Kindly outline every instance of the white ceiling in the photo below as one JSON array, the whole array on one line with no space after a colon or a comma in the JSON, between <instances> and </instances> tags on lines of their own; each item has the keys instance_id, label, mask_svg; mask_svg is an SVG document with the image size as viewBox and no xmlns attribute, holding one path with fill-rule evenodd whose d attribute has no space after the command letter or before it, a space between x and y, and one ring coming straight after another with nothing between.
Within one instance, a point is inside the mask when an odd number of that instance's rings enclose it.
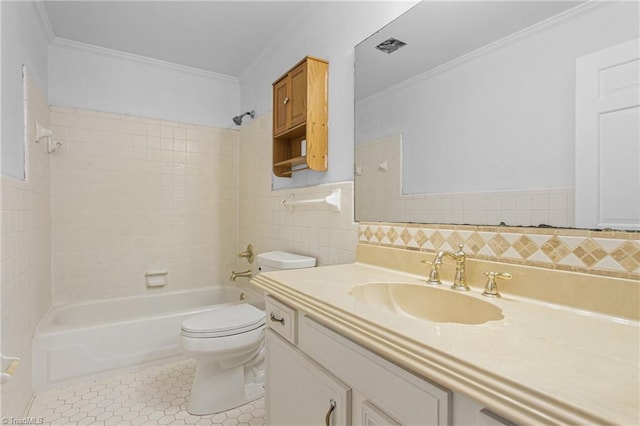
<instances>
[{"instance_id":1,"label":"white ceiling","mask_svg":"<svg viewBox=\"0 0 640 426\"><path fill-rule=\"evenodd\" d=\"M301 17L310 11L311 0L301 1L45 1L44 5L55 36L81 42L228 75L237 76L247 69L266 47L277 39L279 34L293 26L301 24Z\"/></svg>"}]
</instances>

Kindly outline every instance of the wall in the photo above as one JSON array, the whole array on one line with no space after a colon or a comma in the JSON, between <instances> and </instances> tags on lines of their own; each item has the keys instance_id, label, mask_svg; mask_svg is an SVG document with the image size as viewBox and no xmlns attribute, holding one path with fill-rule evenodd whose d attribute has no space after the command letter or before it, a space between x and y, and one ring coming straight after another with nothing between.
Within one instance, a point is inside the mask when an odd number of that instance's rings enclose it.
<instances>
[{"instance_id":1,"label":"wall","mask_svg":"<svg viewBox=\"0 0 640 426\"><path fill-rule=\"evenodd\" d=\"M1 387L1 413L5 418L12 416L20 418L25 414L32 395L32 339L38 322L51 304L51 237L50 214L50 169L46 143L35 144L34 139L36 121L49 128L49 109L45 97L35 83L27 76L27 103L26 144L29 161L28 180L24 181L1 175L1 287L2 337L1 346L3 355L21 357L21 362L13 378Z\"/></svg>"},{"instance_id":2,"label":"wall","mask_svg":"<svg viewBox=\"0 0 640 426\"><path fill-rule=\"evenodd\" d=\"M270 181L272 152L270 143L264 143L269 139L272 132L272 113L266 113L253 120L246 120L240 131L240 213L239 248L251 243L257 253L276 250L286 251L316 257L319 265L346 263L355 261L355 247L357 239L357 225L353 221L353 182L345 182L325 184L307 188L286 189L272 191ZM322 205L297 206L291 211L282 205L282 201L292 196L297 200L324 198L334 189L341 189L341 211L337 213ZM237 266L241 270L247 269L247 263L242 259ZM257 266L254 261L252 269L257 273Z\"/></svg>"},{"instance_id":3,"label":"wall","mask_svg":"<svg viewBox=\"0 0 640 426\"><path fill-rule=\"evenodd\" d=\"M50 46L49 81L49 98L52 105L87 109L220 127L233 127L232 117L240 113L239 84L235 77L199 70L162 61L62 39L56 38Z\"/></svg>"},{"instance_id":4,"label":"wall","mask_svg":"<svg viewBox=\"0 0 640 426\"><path fill-rule=\"evenodd\" d=\"M1 101L2 126L1 133L1 141L2 158L1 169L3 174L20 179L25 179L24 155L25 151L24 145L22 75L22 64L26 65L29 69L34 80L41 89L46 100L48 92L47 67L48 57L47 47L49 39L46 29L46 24L42 21L36 2L12 2L2 1L0 5L2 9L1 42L1 62L2 66L1 81L2 90Z\"/></svg>"},{"instance_id":5,"label":"wall","mask_svg":"<svg viewBox=\"0 0 640 426\"><path fill-rule=\"evenodd\" d=\"M150 291L145 288L145 271L167 269L170 273L167 291L224 284L236 262L238 218L238 132L234 130L62 107L52 107L52 120L55 139L63 141L63 148L51 155L52 276L54 303L140 294Z\"/></svg>"},{"instance_id":6,"label":"wall","mask_svg":"<svg viewBox=\"0 0 640 426\"><path fill-rule=\"evenodd\" d=\"M293 25L281 34L240 77L242 105L241 111L255 109L259 116L272 109L272 83L307 54L329 60L329 148L328 171L324 173L309 171L298 172L290 179L273 178L274 189L353 180L353 112L354 46L398 16L416 2L381 2L316 2L309 6L309 14L302 19L300 25ZM270 144L270 135L262 143Z\"/></svg>"}]
</instances>

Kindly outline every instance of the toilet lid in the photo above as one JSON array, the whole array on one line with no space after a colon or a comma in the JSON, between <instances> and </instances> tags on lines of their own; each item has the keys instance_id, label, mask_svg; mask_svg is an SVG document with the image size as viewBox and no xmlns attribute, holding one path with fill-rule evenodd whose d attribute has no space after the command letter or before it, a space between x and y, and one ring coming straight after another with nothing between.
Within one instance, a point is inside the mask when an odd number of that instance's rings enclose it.
<instances>
[{"instance_id":1,"label":"toilet lid","mask_svg":"<svg viewBox=\"0 0 640 426\"><path fill-rule=\"evenodd\" d=\"M265 323L265 312L251 305L245 303L223 307L206 312L194 315L184 320L182 324L182 331L191 336L198 337L219 337L237 334L252 330L257 328Z\"/></svg>"}]
</instances>

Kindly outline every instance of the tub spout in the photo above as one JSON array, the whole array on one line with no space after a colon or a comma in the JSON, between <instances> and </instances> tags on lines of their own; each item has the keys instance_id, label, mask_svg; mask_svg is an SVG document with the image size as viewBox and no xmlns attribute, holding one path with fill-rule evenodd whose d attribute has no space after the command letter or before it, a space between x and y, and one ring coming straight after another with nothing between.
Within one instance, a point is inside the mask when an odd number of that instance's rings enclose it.
<instances>
[{"instance_id":1,"label":"tub spout","mask_svg":"<svg viewBox=\"0 0 640 426\"><path fill-rule=\"evenodd\" d=\"M250 269L245 271L239 272L232 271L230 278L231 281L236 281L236 278L240 277L251 278L252 276L251 270Z\"/></svg>"}]
</instances>

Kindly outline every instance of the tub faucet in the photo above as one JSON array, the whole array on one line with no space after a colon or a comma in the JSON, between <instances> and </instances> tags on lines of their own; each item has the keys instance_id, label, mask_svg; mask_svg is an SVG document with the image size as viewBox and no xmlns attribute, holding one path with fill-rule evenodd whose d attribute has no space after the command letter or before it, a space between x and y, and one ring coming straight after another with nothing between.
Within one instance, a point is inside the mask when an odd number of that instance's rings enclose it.
<instances>
[{"instance_id":1,"label":"tub faucet","mask_svg":"<svg viewBox=\"0 0 640 426\"><path fill-rule=\"evenodd\" d=\"M236 278L240 277L251 278L252 276L252 274L251 269L245 271L239 272L232 271L230 278L231 281L236 281Z\"/></svg>"}]
</instances>

